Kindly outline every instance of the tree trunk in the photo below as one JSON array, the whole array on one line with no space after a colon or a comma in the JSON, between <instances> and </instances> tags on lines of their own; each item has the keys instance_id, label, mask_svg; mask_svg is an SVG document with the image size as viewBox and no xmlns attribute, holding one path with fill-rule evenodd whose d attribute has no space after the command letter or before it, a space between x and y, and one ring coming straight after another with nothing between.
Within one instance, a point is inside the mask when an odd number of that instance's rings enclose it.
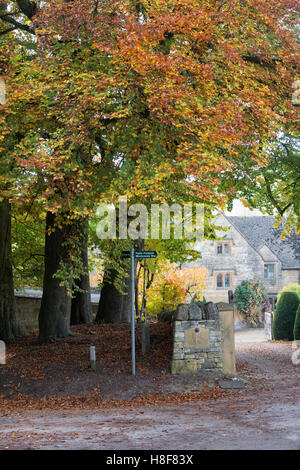
<instances>
[{"instance_id":1,"label":"tree trunk","mask_svg":"<svg viewBox=\"0 0 300 470\"><path fill-rule=\"evenodd\" d=\"M55 227L55 215L48 211L46 219L45 256L45 269L43 285L43 293L39 315L39 340L42 344L47 341L68 336L70 332L71 298L68 294L66 286L60 286L61 280L53 277L59 268L61 261L68 263L68 249L66 244L68 240L69 229L66 225L61 228ZM71 282L68 280L69 287L71 290ZM48 232L51 228L51 233Z\"/></svg>"},{"instance_id":2,"label":"tree trunk","mask_svg":"<svg viewBox=\"0 0 300 470\"><path fill-rule=\"evenodd\" d=\"M73 296L71 306L71 325L76 325L84 323L89 323L93 321L93 317L91 305L90 282L89 278L88 263L88 220L86 219L80 224L81 232L80 236L81 250L81 254L82 266L85 272L81 276L79 280L76 280L76 284L80 291L73 291Z\"/></svg>"},{"instance_id":3,"label":"tree trunk","mask_svg":"<svg viewBox=\"0 0 300 470\"><path fill-rule=\"evenodd\" d=\"M4 199L0 204L0 339L6 341L14 339L15 337L22 336L21 328L17 317L14 290L12 265L11 244L11 226L10 205L7 199Z\"/></svg>"},{"instance_id":4,"label":"tree trunk","mask_svg":"<svg viewBox=\"0 0 300 470\"><path fill-rule=\"evenodd\" d=\"M131 319L131 315L130 282L130 277L124 278L126 296L119 292L115 286L114 282L117 276L117 271L112 270L105 273L104 282L101 292L100 300L96 317L95 322L100 323L100 322L113 323L130 323Z\"/></svg>"}]
</instances>

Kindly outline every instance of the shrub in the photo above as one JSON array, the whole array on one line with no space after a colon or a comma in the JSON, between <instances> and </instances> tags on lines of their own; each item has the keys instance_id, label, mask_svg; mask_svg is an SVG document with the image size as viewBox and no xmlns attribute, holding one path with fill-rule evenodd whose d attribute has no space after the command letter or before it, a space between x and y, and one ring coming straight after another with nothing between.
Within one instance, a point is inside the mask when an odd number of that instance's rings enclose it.
<instances>
[{"instance_id":1,"label":"shrub","mask_svg":"<svg viewBox=\"0 0 300 470\"><path fill-rule=\"evenodd\" d=\"M171 311L176 310L177 305L184 302L186 296L186 292L177 280L167 279L163 280L151 290L147 304L147 313L151 315L156 315L164 311Z\"/></svg>"},{"instance_id":2,"label":"shrub","mask_svg":"<svg viewBox=\"0 0 300 470\"><path fill-rule=\"evenodd\" d=\"M300 340L300 304L299 304L296 315L294 327L294 339L296 340Z\"/></svg>"},{"instance_id":3,"label":"shrub","mask_svg":"<svg viewBox=\"0 0 300 470\"><path fill-rule=\"evenodd\" d=\"M294 292L298 295L299 301L300 299L300 284L294 283L295 284L290 284L284 287L283 288L278 294L277 298L277 302L278 302L282 293L285 292L289 291L290 292Z\"/></svg>"},{"instance_id":4,"label":"shrub","mask_svg":"<svg viewBox=\"0 0 300 470\"><path fill-rule=\"evenodd\" d=\"M296 313L299 304L299 300L298 295L294 292L285 291L282 292L278 301L277 300L276 308L274 316L273 329L273 336L275 340L287 340L292 341L294 338L294 328Z\"/></svg>"},{"instance_id":5,"label":"shrub","mask_svg":"<svg viewBox=\"0 0 300 470\"><path fill-rule=\"evenodd\" d=\"M248 280L244 280L236 289L234 293L234 302L238 310L242 313L245 318L246 322L251 325L258 325L261 321L261 315L262 309L266 309L270 306L266 295L264 291L264 287L262 281Z\"/></svg>"},{"instance_id":6,"label":"shrub","mask_svg":"<svg viewBox=\"0 0 300 470\"><path fill-rule=\"evenodd\" d=\"M174 263L168 263L170 262L164 264L155 277L153 282L147 292L147 313L151 315L156 315L163 312L168 312L176 310L178 304L186 302L191 298L197 298L200 302L202 298L205 286L206 274L206 270L204 267L186 268L179 268L179 266Z\"/></svg>"},{"instance_id":7,"label":"shrub","mask_svg":"<svg viewBox=\"0 0 300 470\"><path fill-rule=\"evenodd\" d=\"M197 296L194 296L191 301L191 303L193 303L200 307L204 306L207 302L207 301L204 296L202 299L203 300L199 300Z\"/></svg>"}]
</instances>

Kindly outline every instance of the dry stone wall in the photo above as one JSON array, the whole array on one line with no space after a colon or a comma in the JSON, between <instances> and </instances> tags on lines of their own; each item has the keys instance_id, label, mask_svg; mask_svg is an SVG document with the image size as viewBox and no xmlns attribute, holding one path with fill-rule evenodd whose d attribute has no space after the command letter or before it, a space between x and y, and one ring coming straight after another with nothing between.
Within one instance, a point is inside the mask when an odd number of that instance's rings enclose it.
<instances>
[{"instance_id":1,"label":"dry stone wall","mask_svg":"<svg viewBox=\"0 0 300 470\"><path fill-rule=\"evenodd\" d=\"M215 304L210 302L201 308L194 304L179 304L173 318L173 353L171 367L172 374L182 374L195 373L200 370L206 369L214 369L223 370L222 332L219 312Z\"/></svg>"}]
</instances>

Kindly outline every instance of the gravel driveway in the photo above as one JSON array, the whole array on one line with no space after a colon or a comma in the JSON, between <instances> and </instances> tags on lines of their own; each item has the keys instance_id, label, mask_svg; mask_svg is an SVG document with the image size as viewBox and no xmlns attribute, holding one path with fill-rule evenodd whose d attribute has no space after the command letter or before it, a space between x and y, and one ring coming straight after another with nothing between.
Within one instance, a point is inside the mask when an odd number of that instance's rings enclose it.
<instances>
[{"instance_id":1,"label":"gravel driveway","mask_svg":"<svg viewBox=\"0 0 300 470\"><path fill-rule=\"evenodd\" d=\"M264 328L250 328L246 329L243 329L235 331L235 344L237 345L241 344L256 343L266 342L265 332Z\"/></svg>"}]
</instances>

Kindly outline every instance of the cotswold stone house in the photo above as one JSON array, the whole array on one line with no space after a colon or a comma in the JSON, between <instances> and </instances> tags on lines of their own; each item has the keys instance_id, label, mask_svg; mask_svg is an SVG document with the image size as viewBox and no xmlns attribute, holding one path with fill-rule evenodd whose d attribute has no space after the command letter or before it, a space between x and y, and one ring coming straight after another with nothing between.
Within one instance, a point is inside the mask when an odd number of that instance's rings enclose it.
<instances>
[{"instance_id":1,"label":"cotswold stone house","mask_svg":"<svg viewBox=\"0 0 300 470\"><path fill-rule=\"evenodd\" d=\"M275 218L268 216L231 217L220 212L216 219L216 224L229 229L225 232L221 231L218 233L225 238L220 241L211 241L207 240L200 242L197 246L203 257L197 261L184 266L192 267L205 265L207 272L206 290L204 294L207 301L220 302L228 302L228 291L233 290L244 280L253 279L261 279L264 283L272 307L274 307L277 294L283 286L292 283L300 283L300 239L299 235L292 234L284 240L281 239L281 229L273 227Z\"/></svg>"}]
</instances>

